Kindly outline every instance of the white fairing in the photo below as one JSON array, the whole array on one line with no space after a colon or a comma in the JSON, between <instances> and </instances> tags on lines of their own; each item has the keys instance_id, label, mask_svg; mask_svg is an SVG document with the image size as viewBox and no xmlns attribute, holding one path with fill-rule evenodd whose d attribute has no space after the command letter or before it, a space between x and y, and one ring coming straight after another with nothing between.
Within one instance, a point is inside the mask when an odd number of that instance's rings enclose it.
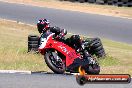
<instances>
[{"instance_id":1,"label":"white fairing","mask_svg":"<svg viewBox=\"0 0 132 88\"><path fill-rule=\"evenodd\" d=\"M39 47L39 49L43 49L46 45L47 42L49 38L55 34L56 33L53 33L47 36L49 37L46 38L41 38L41 43Z\"/></svg>"}]
</instances>

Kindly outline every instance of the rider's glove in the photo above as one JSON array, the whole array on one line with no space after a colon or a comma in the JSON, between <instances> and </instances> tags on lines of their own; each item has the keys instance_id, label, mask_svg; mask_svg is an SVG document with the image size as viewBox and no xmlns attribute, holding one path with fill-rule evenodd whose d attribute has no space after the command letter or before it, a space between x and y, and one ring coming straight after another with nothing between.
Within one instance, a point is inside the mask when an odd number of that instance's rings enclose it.
<instances>
[{"instance_id":1,"label":"rider's glove","mask_svg":"<svg viewBox=\"0 0 132 88\"><path fill-rule=\"evenodd\" d=\"M57 38L55 39L60 39L65 35L61 33L55 37Z\"/></svg>"}]
</instances>

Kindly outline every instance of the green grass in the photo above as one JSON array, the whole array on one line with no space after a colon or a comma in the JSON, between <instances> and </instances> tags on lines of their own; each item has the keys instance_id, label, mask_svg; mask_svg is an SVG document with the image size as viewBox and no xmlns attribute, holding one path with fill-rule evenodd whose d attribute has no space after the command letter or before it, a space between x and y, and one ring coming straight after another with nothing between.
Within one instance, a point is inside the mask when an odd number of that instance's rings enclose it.
<instances>
[{"instance_id":1,"label":"green grass","mask_svg":"<svg viewBox=\"0 0 132 88\"><path fill-rule=\"evenodd\" d=\"M117 42L112 41L108 40L103 40L103 43L107 53L115 58L117 58L120 62L122 65L131 65L132 61L132 45L130 44L128 44Z\"/></svg>"},{"instance_id":2,"label":"green grass","mask_svg":"<svg viewBox=\"0 0 132 88\"><path fill-rule=\"evenodd\" d=\"M98 60L101 66L105 67L108 66L116 66L122 64L119 62L120 61L115 58L110 56L105 57L107 58L103 58Z\"/></svg>"},{"instance_id":3,"label":"green grass","mask_svg":"<svg viewBox=\"0 0 132 88\"><path fill-rule=\"evenodd\" d=\"M22 70L41 71L50 71L48 67L46 65L44 61L43 56L39 54L27 53L27 36L30 34L38 34L38 33L35 26L31 26L14 22L10 22L10 24L8 24L9 22L4 20L0 20L0 58L0 69L3 70ZM102 39L105 50L106 50L107 56L104 60L104 58L99 59L99 62L101 66L101 73L122 73L131 74L132 76L132 45L113 41L105 39Z\"/></svg>"},{"instance_id":4,"label":"green grass","mask_svg":"<svg viewBox=\"0 0 132 88\"><path fill-rule=\"evenodd\" d=\"M102 59L101 58L100 63L102 67L102 69L101 73L107 73L111 74L114 73L112 74L118 73L123 74L121 73L126 74L131 74L132 76L132 69L131 71L132 67L132 44L129 44L117 42L105 39L102 39L104 47L108 56L106 59Z\"/></svg>"},{"instance_id":5,"label":"green grass","mask_svg":"<svg viewBox=\"0 0 132 88\"><path fill-rule=\"evenodd\" d=\"M0 20L0 47L1 45L0 50L0 69L3 70L30 70L35 71L44 70L48 70L48 69L45 64L43 58L43 56L36 54L31 53L27 53L27 38L28 34L37 34L37 30L35 30L35 27L28 26L23 24L18 24L14 22L12 22L9 24L7 24L7 22L2 20L1 22Z\"/></svg>"}]
</instances>

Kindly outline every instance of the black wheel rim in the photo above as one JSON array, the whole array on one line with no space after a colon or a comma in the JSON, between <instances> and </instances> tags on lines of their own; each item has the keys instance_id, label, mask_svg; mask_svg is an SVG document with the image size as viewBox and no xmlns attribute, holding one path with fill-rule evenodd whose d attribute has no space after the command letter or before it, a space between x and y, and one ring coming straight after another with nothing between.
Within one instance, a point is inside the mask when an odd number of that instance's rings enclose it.
<instances>
[{"instance_id":1,"label":"black wheel rim","mask_svg":"<svg viewBox=\"0 0 132 88\"><path fill-rule=\"evenodd\" d=\"M64 64L60 58L57 62L57 60L56 57L55 59L53 55L50 55L50 59L52 64L59 69L63 69L64 68Z\"/></svg>"}]
</instances>

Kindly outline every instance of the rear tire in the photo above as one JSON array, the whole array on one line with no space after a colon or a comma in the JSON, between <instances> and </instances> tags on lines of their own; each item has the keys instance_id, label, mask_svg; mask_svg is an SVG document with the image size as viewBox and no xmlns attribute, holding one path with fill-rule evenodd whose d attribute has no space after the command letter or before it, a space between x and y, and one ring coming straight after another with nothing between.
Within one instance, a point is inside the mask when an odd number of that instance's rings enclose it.
<instances>
[{"instance_id":1,"label":"rear tire","mask_svg":"<svg viewBox=\"0 0 132 88\"><path fill-rule=\"evenodd\" d=\"M100 66L99 65L95 65L94 63L93 67L91 64L88 68L88 71L85 73L90 74L94 74L92 75L96 74L96 75L100 73Z\"/></svg>"}]
</instances>

